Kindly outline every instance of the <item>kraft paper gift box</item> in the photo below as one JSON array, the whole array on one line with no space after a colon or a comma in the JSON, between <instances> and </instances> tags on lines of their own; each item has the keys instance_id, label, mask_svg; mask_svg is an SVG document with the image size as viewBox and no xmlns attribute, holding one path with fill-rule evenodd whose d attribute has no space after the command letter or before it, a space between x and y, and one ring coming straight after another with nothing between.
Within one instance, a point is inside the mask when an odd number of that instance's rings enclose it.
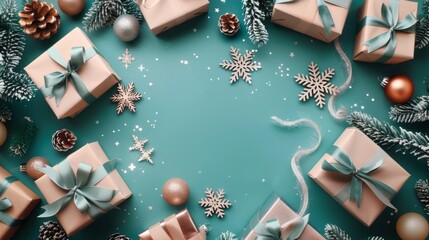
<instances>
[{"instance_id":1,"label":"kraft paper gift box","mask_svg":"<svg viewBox=\"0 0 429 240\"><path fill-rule=\"evenodd\" d=\"M110 161L97 141L86 145L70 155L64 160L52 168L48 167L38 170L46 173L34 182L41 191L47 202L51 206L65 197L73 191L75 184L79 186L79 175L85 170L90 172L88 180L85 184L78 187L79 191L84 191L86 187L96 188L114 192L110 201L106 200L97 203L108 204L107 210L99 210L100 208L90 205L91 210L81 212L75 203L75 199L71 197L70 201L65 203L63 207L56 213L50 215L46 215L48 211L38 217L47 217L55 215L66 232L69 236L84 228L93 222L95 218L103 214L123 202L132 195L130 190L114 166L114 161ZM74 179L67 181L72 182L71 186L61 188L47 175L47 170L62 174L58 177L63 179L62 185L67 185L65 179L65 172L69 173ZM72 196L77 197L82 198L83 195L74 193ZM42 208L46 209L46 205Z\"/></svg>"},{"instance_id":2,"label":"kraft paper gift box","mask_svg":"<svg viewBox=\"0 0 429 240\"><path fill-rule=\"evenodd\" d=\"M14 177L8 172L4 168L0 167L0 203L5 204L5 208L1 210L0 217L0 239L4 240L11 239L17 231L19 227L23 220L29 216L33 210L40 202L40 198L33 192L29 189L21 182Z\"/></svg>"},{"instance_id":3,"label":"kraft paper gift box","mask_svg":"<svg viewBox=\"0 0 429 240\"><path fill-rule=\"evenodd\" d=\"M350 5L353 0L323 0L324 6L326 6L330 13L334 24L333 26L327 22L327 26L331 27L331 32L328 33L319 11L318 1L312 0L277 0L274 6L271 20L272 22L299 32L328 43L333 41L341 35L348 15Z\"/></svg>"},{"instance_id":4,"label":"kraft paper gift box","mask_svg":"<svg viewBox=\"0 0 429 240\"><path fill-rule=\"evenodd\" d=\"M209 4L208 0L137 0L143 15L151 31L156 35L157 35L171 28L189 20L204 13L208 11Z\"/></svg>"},{"instance_id":5,"label":"kraft paper gift box","mask_svg":"<svg viewBox=\"0 0 429 240\"><path fill-rule=\"evenodd\" d=\"M83 110L93 101L98 98L110 88L121 80L112 69L107 61L100 55L91 41L81 29L75 28L27 66L24 68L39 90L46 87L45 76L51 75L55 75L60 78L60 73L66 73L67 63L71 58L71 52L84 48L84 57L89 59L85 62L75 71L76 75L72 74L65 80L56 85L54 89L64 87L65 91L64 95L61 100L53 96L49 96L49 91L41 91L49 105L59 120L66 117L74 117ZM73 75L81 79L80 84L78 88L72 79ZM77 89L85 88L78 93ZM62 62L62 67L59 62ZM54 60L56 54L56 60Z\"/></svg>"},{"instance_id":6,"label":"kraft paper gift box","mask_svg":"<svg viewBox=\"0 0 429 240\"><path fill-rule=\"evenodd\" d=\"M417 16L418 3L416 2L401 0L365 0L365 1L360 10L358 22L358 32L356 38L354 54L354 60L368 62L377 62L389 64L395 64L414 59L415 39L415 26L414 22L417 22L416 16ZM395 30L391 33L389 42L379 47L376 44L368 45L368 41L384 34L389 34L390 27L384 26L376 26L373 24L364 24L370 18L375 18L383 20L382 14L383 4L387 7L386 9L391 12L393 17L397 16L398 25L393 26ZM399 26L407 22L405 30ZM395 43L393 38L396 38L396 45ZM372 45L376 50L370 48Z\"/></svg>"},{"instance_id":7,"label":"kraft paper gift box","mask_svg":"<svg viewBox=\"0 0 429 240\"><path fill-rule=\"evenodd\" d=\"M272 196L261 208L256 215L252 220L248 227L247 232L244 233L243 238L245 240L254 240L258 235L257 225L265 226L269 221L277 220L280 225L287 223L297 218L298 214L294 212L291 208L282 201L282 199L276 196ZM313 228L308 224L307 224L298 239L299 240L324 240L325 238L321 235Z\"/></svg>"},{"instance_id":8,"label":"kraft paper gift box","mask_svg":"<svg viewBox=\"0 0 429 240\"><path fill-rule=\"evenodd\" d=\"M163 221L154 225L139 235L139 240L206 240L206 229L203 225L198 229L195 224L189 212L185 209L176 214L174 214L167 218Z\"/></svg>"},{"instance_id":9,"label":"kraft paper gift box","mask_svg":"<svg viewBox=\"0 0 429 240\"><path fill-rule=\"evenodd\" d=\"M325 154L309 173L309 176L344 207L351 214L365 225L370 226L387 206L394 208L390 202L394 195L399 191L410 176L402 167L361 131L356 128L347 128L337 140L334 144L329 152ZM352 193L359 193L360 191L350 191L355 186L361 186L361 197ZM344 172L344 175L337 171L333 171L332 166ZM381 198L376 196L375 192L379 193ZM377 191L371 190L377 186ZM351 185L354 183L358 185Z\"/></svg>"}]
</instances>

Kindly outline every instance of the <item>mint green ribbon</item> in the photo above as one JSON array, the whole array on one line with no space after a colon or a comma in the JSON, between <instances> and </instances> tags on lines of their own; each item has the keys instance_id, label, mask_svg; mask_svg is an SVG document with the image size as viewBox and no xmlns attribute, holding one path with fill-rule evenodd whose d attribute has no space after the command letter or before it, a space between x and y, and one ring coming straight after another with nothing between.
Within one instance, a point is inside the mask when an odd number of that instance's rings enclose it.
<instances>
[{"instance_id":1,"label":"mint green ribbon","mask_svg":"<svg viewBox=\"0 0 429 240\"><path fill-rule=\"evenodd\" d=\"M87 213L93 218L98 216L115 207L109 203L116 194L115 190L98 187L94 186L105 178L109 173L115 170L116 160L108 161L91 173L92 166L88 164L81 162L78 167L76 176L74 173L68 161L65 160L58 164L58 172L49 166L37 169L46 174L57 186L66 191L69 191L64 196L52 203L41 207L46 211L38 217L49 217L56 214L69 204L72 199L74 203L81 213Z\"/></svg>"},{"instance_id":2,"label":"mint green ribbon","mask_svg":"<svg viewBox=\"0 0 429 240\"><path fill-rule=\"evenodd\" d=\"M40 90L42 94L46 97L55 97L57 108L60 103L66 92L67 82L70 81L74 86L77 92L82 98L83 100L89 104L96 99L89 91L80 77L77 72L87 61L99 53L92 47L87 48L86 52L84 47L80 46L78 47L73 47L71 50L71 55L70 60L66 62L62 57L58 50L52 47L47 51L49 56L58 64L63 67L67 71L61 72L57 71L51 73L44 76L45 85Z\"/></svg>"},{"instance_id":3,"label":"mint green ribbon","mask_svg":"<svg viewBox=\"0 0 429 240\"><path fill-rule=\"evenodd\" d=\"M317 0L318 10L319 15L325 29L325 31L328 36L331 35L332 29L335 25L335 23L333 19L330 11L326 3L329 3L346 9L350 8L351 0ZM276 3L288 3L296 1L297 0L277 0Z\"/></svg>"},{"instance_id":4,"label":"mint green ribbon","mask_svg":"<svg viewBox=\"0 0 429 240\"><path fill-rule=\"evenodd\" d=\"M386 46L383 56L376 60L376 62L385 62L393 57L397 46L396 31L400 31L408 33L412 33L416 31L414 27L417 22L416 18L411 12L406 15L403 19L399 21L399 7L400 3L399 0L391 0L389 6L383 3L381 9L382 19L372 16L367 16L360 22L358 27L358 31L362 30L366 26L386 27L388 31L370 39L364 42L363 45L368 46L368 53L375 51L385 46Z\"/></svg>"},{"instance_id":5,"label":"mint green ribbon","mask_svg":"<svg viewBox=\"0 0 429 240\"><path fill-rule=\"evenodd\" d=\"M3 212L13 206L12 202L7 198L2 198L4 199L0 199L0 222L1 222L8 226L12 227L20 225L22 222L22 220L16 219L11 216L5 212ZM18 180L13 176L9 176L5 178L0 182L0 195L2 195L7 188L14 182Z\"/></svg>"},{"instance_id":6,"label":"mint green ribbon","mask_svg":"<svg viewBox=\"0 0 429 240\"><path fill-rule=\"evenodd\" d=\"M351 181L335 196L340 202L345 202L348 200L356 202L359 208L361 202L363 184L367 185L377 198L387 206L393 209L397 209L390 203L390 199L396 194L396 191L382 182L371 177L370 174L382 166L387 155L385 152L380 149L359 169L356 169L348 154L337 146L332 146L331 150L327 153L331 155L338 163L330 163L325 160L322 165L323 170L344 175L352 175Z\"/></svg>"},{"instance_id":7,"label":"mint green ribbon","mask_svg":"<svg viewBox=\"0 0 429 240\"><path fill-rule=\"evenodd\" d=\"M309 221L309 213L303 217L300 217L298 221L294 224L293 228L289 234L289 235L282 238L282 231L285 227L289 227L288 222L281 226L278 219L272 219L267 221L265 225L259 222L253 230L254 230L257 235L254 240L295 240L299 238L302 234Z\"/></svg>"}]
</instances>

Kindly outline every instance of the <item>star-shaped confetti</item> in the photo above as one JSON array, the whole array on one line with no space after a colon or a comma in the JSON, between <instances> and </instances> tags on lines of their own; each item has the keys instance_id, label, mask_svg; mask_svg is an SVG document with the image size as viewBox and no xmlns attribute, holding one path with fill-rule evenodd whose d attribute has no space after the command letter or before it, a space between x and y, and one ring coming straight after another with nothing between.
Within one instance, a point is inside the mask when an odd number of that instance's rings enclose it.
<instances>
[{"instance_id":1,"label":"star-shaped confetti","mask_svg":"<svg viewBox=\"0 0 429 240\"><path fill-rule=\"evenodd\" d=\"M256 71L261 68L261 64L253 61L253 51L247 51L246 49L246 54L242 55L239 52L237 48L231 47L231 50L230 50L233 60L225 60L219 65L224 69L232 71L230 79L230 83L235 83L240 77L247 83L251 84L251 72Z\"/></svg>"},{"instance_id":2,"label":"star-shaped confetti","mask_svg":"<svg viewBox=\"0 0 429 240\"><path fill-rule=\"evenodd\" d=\"M125 68L127 69L130 64L134 61L135 61L135 59L131 54L128 49L127 47L125 50L125 54L124 52L121 57L120 55L117 59L123 63Z\"/></svg>"},{"instance_id":3,"label":"star-shaped confetti","mask_svg":"<svg viewBox=\"0 0 429 240\"><path fill-rule=\"evenodd\" d=\"M131 137L133 137L134 145L133 145L128 149L131 151L139 151L140 153L141 154L139 160L138 158L139 163L141 161L147 161L152 164L153 164L151 157L152 152L153 154L154 148L151 148L148 150L145 149L145 144L149 141L146 139L142 140L138 140L140 139L136 136L134 135Z\"/></svg>"},{"instance_id":4,"label":"star-shaped confetti","mask_svg":"<svg viewBox=\"0 0 429 240\"><path fill-rule=\"evenodd\" d=\"M223 189L219 189L216 193L211 189L207 188L205 192L207 198L202 198L199 202L200 205L205 208L205 216L210 217L214 214L216 214L218 218L223 218L225 214L223 210L228 208L232 205L231 204L229 200L224 199L225 192Z\"/></svg>"},{"instance_id":5,"label":"star-shaped confetti","mask_svg":"<svg viewBox=\"0 0 429 240\"><path fill-rule=\"evenodd\" d=\"M295 78L296 82L301 85L304 86L304 90L299 94L299 101L307 101L311 97L315 98L316 104L318 107L323 108L325 104L325 93L335 95L339 92L336 86L329 82L334 76L334 69L329 68L321 73L319 69L318 65L311 62L309 66L309 76L302 74L298 74Z\"/></svg>"},{"instance_id":6,"label":"star-shaped confetti","mask_svg":"<svg viewBox=\"0 0 429 240\"><path fill-rule=\"evenodd\" d=\"M136 112L135 101L137 101L141 100L142 96L143 95L137 92L134 92L134 83L130 83L127 87L119 83L117 89L118 89L118 93L113 95L110 99L114 102L117 103L117 114L121 114L124 110L126 108L127 108L132 112Z\"/></svg>"}]
</instances>

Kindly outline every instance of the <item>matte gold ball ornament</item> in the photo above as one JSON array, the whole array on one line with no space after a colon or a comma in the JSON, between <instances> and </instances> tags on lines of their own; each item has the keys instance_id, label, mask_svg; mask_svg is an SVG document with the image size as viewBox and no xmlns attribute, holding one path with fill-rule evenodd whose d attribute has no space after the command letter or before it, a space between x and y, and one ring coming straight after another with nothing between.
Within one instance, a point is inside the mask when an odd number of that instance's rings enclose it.
<instances>
[{"instance_id":1,"label":"matte gold ball ornament","mask_svg":"<svg viewBox=\"0 0 429 240\"><path fill-rule=\"evenodd\" d=\"M0 146L2 146L5 142L7 138L7 129L4 123L2 122L0 122Z\"/></svg>"},{"instance_id":2,"label":"matte gold ball ornament","mask_svg":"<svg viewBox=\"0 0 429 240\"><path fill-rule=\"evenodd\" d=\"M385 89L385 94L386 96L392 103L397 104L402 104L407 102L412 98L414 91L414 85L412 79L407 76L403 75L395 75L393 76L384 78L381 84Z\"/></svg>"},{"instance_id":3,"label":"matte gold ball ornament","mask_svg":"<svg viewBox=\"0 0 429 240\"><path fill-rule=\"evenodd\" d=\"M61 10L66 14L70 16L74 16L80 14L84 9L86 4L85 0L58 0L58 5Z\"/></svg>"},{"instance_id":4,"label":"matte gold ball ornament","mask_svg":"<svg viewBox=\"0 0 429 240\"><path fill-rule=\"evenodd\" d=\"M188 199L190 194L190 190L188 185L186 181L182 179L178 178L172 178L167 181L164 185L162 191L163 197L167 203L171 205L176 206L182 205L187 202Z\"/></svg>"},{"instance_id":5,"label":"matte gold ball ornament","mask_svg":"<svg viewBox=\"0 0 429 240\"><path fill-rule=\"evenodd\" d=\"M424 217L419 214L411 212L409 213L403 214L398 220L396 224L396 231L399 237L403 240L424 240L428 237L429 233L429 225L427 221Z\"/></svg>"},{"instance_id":6,"label":"matte gold ball ornament","mask_svg":"<svg viewBox=\"0 0 429 240\"><path fill-rule=\"evenodd\" d=\"M27 174L28 175L35 180L39 178L45 174L37 170L38 168L42 168L46 166L49 166L49 163L47 159L43 157L39 156L37 156L28 160L26 164L21 164L20 167L20 171L22 172L26 172Z\"/></svg>"}]
</instances>

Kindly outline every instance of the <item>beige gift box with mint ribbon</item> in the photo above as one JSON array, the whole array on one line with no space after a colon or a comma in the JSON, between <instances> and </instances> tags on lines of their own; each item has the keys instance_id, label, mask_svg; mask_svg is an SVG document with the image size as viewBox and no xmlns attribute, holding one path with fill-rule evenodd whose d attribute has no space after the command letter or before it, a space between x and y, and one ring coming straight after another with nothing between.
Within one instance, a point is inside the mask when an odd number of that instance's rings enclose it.
<instances>
[{"instance_id":1,"label":"beige gift box with mint ribbon","mask_svg":"<svg viewBox=\"0 0 429 240\"><path fill-rule=\"evenodd\" d=\"M95 52L91 58L83 63L81 67L75 71L86 89L89 96L90 100L86 100L77 90L76 86L70 78L65 81L65 92L59 104L56 97L44 96L47 102L58 119L69 117L73 117L89 106L90 102L98 98L114 85L118 83L120 79L116 73L112 69L109 64L96 50L94 45L84 32L80 28L75 28L27 66L24 68L39 90L45 86L45 76L58 72L65 73L67 69L54 60L49 54L52 51L59 55L59 61L64 61L65 66L70 59L74 48L83 47L86 57L91 51Z\"/></svg>"},{"instance_id":2,"label":"beige gift box with mint ribbon","mask_svg":"<svg viewBox=\"0 0 429 240\"><path fill-rule=\"evenodd\" d=\"M390 202L394 195L399 191L410 176L410 174L405 170L376 144L362 132L356 128L347 128L337 140L332 148L332 150L325 154L309 173L309 176L325 190L329 194L341 204L344 208L365 225L369 226L374 222L387 206L393 207ZM357 196L348 192L353 183L357 184L361 183L361 197L357 197L357 200L349 196ZM332 171L332 165L345 172L349 171L349 174L342 174ZM345 164L341 165L338 156L340 156ZM378 190L373 190L374 186L378 186Z\"/></svg>"},{"instance_id":3,"label":"beige gift box with mint ribbon","mask_svg":"<svg viewBox=\"0 0 429 240\"><path fill-rule=\"evenodd\" d=\"M208 11L209 4L209 0L137 0L143 15L151 31L156 35L157 35L171 28L189 20L204 13Z\"/></svg>"}]
</instances>

